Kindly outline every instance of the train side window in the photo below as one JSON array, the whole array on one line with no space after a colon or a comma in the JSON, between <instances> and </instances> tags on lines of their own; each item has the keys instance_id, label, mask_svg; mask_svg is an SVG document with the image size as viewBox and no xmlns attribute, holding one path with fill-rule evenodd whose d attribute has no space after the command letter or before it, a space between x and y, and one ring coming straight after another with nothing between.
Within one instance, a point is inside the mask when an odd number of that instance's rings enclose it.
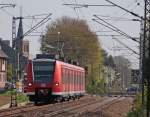
<instances>
[{"instance_id":1,"label":"train side window","mask_svg":"<svg viewBox=\"0 0 150 117\"><path fill-rule=\"evenodd\" d=\"M78 71L78 84L80 84L80 73Z\"/></svg>"},{"instance_id":2,"label":"train side window","mask_svg":"<svg viewBox=\"0 0 150 117\"><path fill-rule=\"evenodd\" d=\"M79 84L81 84L81 80L80 73L79 71Z\"/></svg>"},{"instance_id":3,"label":"train side window","mask_svg":"<svg viewBox=\"0 0 150 117\"><path fill-rule=\"evenodd\" d=\"M75 83L75 70L74 72L74 85Z\"/></svg>"},{"instance_id":4,"label":"train side window","mask_svg":"<svg viewBox=\"0 0 150 117\"><path fill-rule=\"evenodd\" d=\"M74 84L74 80L73 71L72 69L72 84Z\"/></svg>"},{"instance_id":5,"label":"train side window","mask_svg":"<svg viewBox=\"0 0 150 117\"><path fill-rule=\"evenodd\" d=\"M64 81L64 85L66 82L66 69L64 67L64 80L63 78Z\"/></svg>"},{"instance_id":6,"label":"train side window","mask_svg":"<svg viewBox=\"0 0 150 117\"><path fill-rule=\"evenodd\" d=\"M64 82L64 69L62 67L62 85Z\"/></svg>"},{"instance_id":7,"label":"train side window","mask_svg":"<svg viewBox=\"0 0 150 117\"><path fill-rule=\"evenodd\" d=\"M83 83L85 86L85 74L83 72Z\"/></svg>"},{"instance_id":8,"label":"train side window","mask_svg":"<svg viewBox=\"0 0 150 117\"><path fill-rule=\"evenodd\" d=\"M72 85L74 83L73 80L73 69L72 71L72 75L71 73L72 79Z\"/></svg>"},{"instance_id":9,"label":"train side window","mask_svg":"<svg viewBox=\"0 0 150 117\"><path fill-rule=\"evenodd\" d=\"M70 80L70 84L71 84L71 80L72 82L71 77L71 69L69 75Z\"/></svg>"},{"instance_id":10,"label":"train side window","mask_svg":"<svg viewBox=\"0 0 150 117\"><path fill-rule=\"evenodd\" d=\"M82 84L82 75L80 71L80 84Z\"/></svg>"},{"instance_id":11,"label":"train side window","mask_svg":"<svg viewBox=\"0 0 150 117\"><path fill-rule=\"evenodd\" d=\"M77 85L78 83L78 70L77 72Z\"/></svg>"},{"instance_id":12,"label":"train side window","mask_svg":"<svg viewBox=\"0 0 150 117\"><path fill-rule=\"evenodd\" d=\"M70 82L72 85L72 70L70 70Z\"/></svg>"},{"instance_id":13,"label":"train side window","mask_svg":"<svg viewBox=\"0 0 150 117\"><path fill-rule=\"evenodd\" d=\"M65 83L68 83L68 70L66 69L65 79Z\"/></svg>"},{"instance_id":14,"label":"train side window","mask_svg":"<svg viewBox=\"0 0 150 117\"><path fill-rule=\"evenodd\" d=\"M68 84L70 84L70 80L69 71L67 68L67 80Z\"/></svg>"},{"instance_id":15,"label":"train side window","mask_svg":"<svg viewBox=\"0 0 150 117\"><path fill-rule=\"evenodd\" d=\"M81 73L80 71L80 84L82 84L82 80Z\"/></svg>"},{"instance_id":16,"label":"train side window","mask_svg":"<svg viewBox=\"0 0 150 117\"><path fill-rule=\"evenodd\" d=\"M82 77L81 75L82 79L82 84L83 86L83 81L84 77L83 79L83 73L81 73Z\"/></svg>"},{"instance_id":17,"label":"train side window","mask_svg":"<svg viewBox=\"0 0 150 117\"><path fill-rule=\"evenodd\" d=\"M77 72L77 85L78 83L78 70Z\"/></svg>"},{"instance_id":18,"label":"train side window","mask_svg":"<svg viewBox=\"0 0 150 117\"><path fill-rule=\"evenodd\" d=\"M77 83L76 80L77 79L76 76L76 70L74 75L75 77L75 85Z\"/></svg>"}]
</instances>

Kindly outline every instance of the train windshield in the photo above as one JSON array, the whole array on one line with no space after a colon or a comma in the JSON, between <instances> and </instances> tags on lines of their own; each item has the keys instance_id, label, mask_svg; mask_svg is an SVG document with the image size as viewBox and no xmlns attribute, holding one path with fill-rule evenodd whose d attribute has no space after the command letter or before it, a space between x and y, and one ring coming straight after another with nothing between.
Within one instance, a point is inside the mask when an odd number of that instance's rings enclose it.
<instances>
[{"instance_id":1,"label":"train windshield","mask_svg":"<svg viewBox=\"0 0 150 117\"><path fill-rule=\"evenodd\" d=\"M55 62L53 61L34 61L33 64L34 80L34 82L39 83L48 83L52 82L54 74L54 72Z\"/></svg>"}]
</instances>

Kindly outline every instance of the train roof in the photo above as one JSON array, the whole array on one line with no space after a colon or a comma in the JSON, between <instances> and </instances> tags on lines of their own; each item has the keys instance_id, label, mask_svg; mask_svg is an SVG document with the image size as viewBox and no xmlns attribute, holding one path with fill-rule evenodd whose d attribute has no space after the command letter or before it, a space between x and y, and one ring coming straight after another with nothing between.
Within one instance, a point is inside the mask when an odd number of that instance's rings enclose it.
<instances>
[{"instance_id":1,"label":"train roof","mask_svg":"<svg viewBox=\"0 0 150 117\"><path fill-rule=\"evenodd\" d=\"M53 59L48 59L42 58L44 59L40 58L42 59L34 59L31 61L51 61L55 62L57 60Z\"/></svg>"},{"instance_id":2,"label":"train roof","mask_svg":"<svg viewBox=\"0 0 150 117\"><path fill-rule=\"evenodd\" d=\"M41 57L40 59L36 59L32 60L34 62L35 61L39 62L37 61L47 61L56 62L64 66L69 67L75 67L75 68L84 70L84 68L80 66L68 63L67 62L55 59L48 59L44 58L42 59Z\"/></svg>"},{"instance_id":3,"label":"train roof","mask_svg":"<svg viewBox=\"0 0 150 117\"><path fill-rule=\"evenodd\" d=\"M81 70L85 70L84 69L83 67L72 64L62 61L56 60L57 62L64 66L69 67L73 67Z\"/></svg>"}]
</instances>

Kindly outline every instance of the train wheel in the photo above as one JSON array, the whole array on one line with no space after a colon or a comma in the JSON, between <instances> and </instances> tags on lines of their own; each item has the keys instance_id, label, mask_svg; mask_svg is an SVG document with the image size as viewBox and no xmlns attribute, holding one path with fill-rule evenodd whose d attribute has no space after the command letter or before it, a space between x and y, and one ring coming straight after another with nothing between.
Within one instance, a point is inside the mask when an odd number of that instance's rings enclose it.
<instances>
[{"instance_id":1,"label":"train wheel","mask_svg":"<svg viewBox=\"0 0 150 117\"><path fill-rule=\"evenodd\" d=\"M74 95L72 98L74 101L76 99Z\"/></svg>"}]
</instances>

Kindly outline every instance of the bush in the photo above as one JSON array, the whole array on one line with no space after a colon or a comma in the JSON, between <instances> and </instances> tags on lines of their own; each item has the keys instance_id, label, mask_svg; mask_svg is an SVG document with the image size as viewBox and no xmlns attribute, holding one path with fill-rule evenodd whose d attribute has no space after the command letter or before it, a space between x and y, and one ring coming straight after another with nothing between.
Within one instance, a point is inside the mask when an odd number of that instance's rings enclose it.
<instances>
[{"instance_id":1,"label":"bush","mask_svg":"<svg viewBox=\"0 0 150 117\"><path fill-rule=\"evenodd\" d=\"M27 96L21 93L19 93L18 92L17 97L18 102L25 102L29 100Z\"/></svg>"},{"instance_id":2,"label":"bush","mask_svg":"<svg viewBox=\"0 0 150 117\"><path fill-rule=\"evenodd\" d=\"M142 100L141 102L142 98L142 94L141 93L137 94L134 102L134 106L132 110L128 113L127 117L146 117L146 96L147 98L146 94L147 96L146 91L145 89L144 91L144 98L145 96L144 100L144 104L142 106ZM146 89L146 87L144 88Z\"/></svg>"}]
</instances>

